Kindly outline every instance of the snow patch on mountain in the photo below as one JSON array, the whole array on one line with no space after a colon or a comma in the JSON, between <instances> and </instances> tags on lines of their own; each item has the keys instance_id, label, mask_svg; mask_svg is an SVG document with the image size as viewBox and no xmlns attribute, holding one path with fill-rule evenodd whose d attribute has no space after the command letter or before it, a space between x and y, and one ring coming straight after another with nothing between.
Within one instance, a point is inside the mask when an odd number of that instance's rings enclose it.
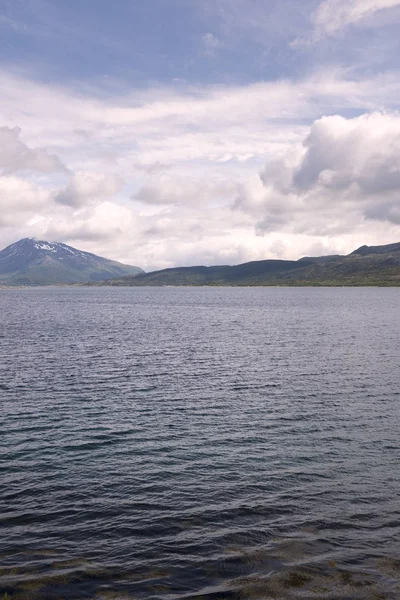
<instances>
[{"instance_id":1,"label":"snow patch on mountain","mask_svg":"<svg viewBox=\"0 0 400 600\"><path fill-rule=\"evenodd\" d=\"M144 272L139 268L131 265L122 264L87 252L78 250L63 243L40 240L33 238L25 238L14 243L0 251L0 283L18 283L35 285L97 281L125 275L133 275Z\"/></svg>"},{"instance_id":2,"label":"snow patch on mountain","mask_svg":"<svg viewBox=\"0 0 400 600\"><path fill-rule=\"evenodd\" d=\"M36 242L35 241L34 246L36 249L47 250L51 252L57 252L56 244L51 244L43 242Z\"/></svg>"}]
</instances>

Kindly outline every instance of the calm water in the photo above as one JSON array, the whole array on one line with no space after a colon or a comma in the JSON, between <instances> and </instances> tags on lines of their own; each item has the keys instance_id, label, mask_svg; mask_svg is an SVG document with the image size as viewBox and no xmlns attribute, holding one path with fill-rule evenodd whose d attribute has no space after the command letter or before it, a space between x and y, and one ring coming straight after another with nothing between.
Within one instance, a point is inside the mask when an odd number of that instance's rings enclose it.
<instances>
[{"instance_id":1,"label":"calm water","mask_svg":"<svg viewBox=\"0 0 400 600\"><path fill-rule=\"evenodd\" d=\"M399 357L400 327L400 289L181 288L85 289L0 290L0 396L1 513L0 518L0 589L16 599L203 598L399 598L400 560L400 435L400 380Z\"/></svg>"}]
</instances>

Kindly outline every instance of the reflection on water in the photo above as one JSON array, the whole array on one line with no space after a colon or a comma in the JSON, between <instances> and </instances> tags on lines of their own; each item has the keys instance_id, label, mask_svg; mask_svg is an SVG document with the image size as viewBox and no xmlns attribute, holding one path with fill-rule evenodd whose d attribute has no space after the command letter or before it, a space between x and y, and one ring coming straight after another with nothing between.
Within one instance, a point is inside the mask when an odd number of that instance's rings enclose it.
<instances>
[{"instance_id":1,"label":"reflection on water","mask_svg":"<svg viewBox=\"0 0 400 600\"><path fill-rule=\"evenodd\" d=\"M64 289L1 290L0 295L0 478L0 593L15 599L144 598L167 600L195 598L232 599L297 598L399 598L400 477L399 466L400 374L397 345L400 338L399 289L146 289Z\"/></svg>"}]
</instances>

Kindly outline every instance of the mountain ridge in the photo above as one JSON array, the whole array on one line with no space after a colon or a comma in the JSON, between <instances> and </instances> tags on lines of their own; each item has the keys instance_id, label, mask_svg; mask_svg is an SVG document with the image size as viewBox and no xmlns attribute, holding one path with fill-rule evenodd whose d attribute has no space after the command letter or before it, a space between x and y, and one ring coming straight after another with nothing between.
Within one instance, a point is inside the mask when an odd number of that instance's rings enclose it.
<instances>
[{"instance_id":1,"label":"mountain ridge","mask_svg":"<svg viewBox=\"0 0 400 600\"><path fill-rule=\"evenodd\" d=\"M126 275L133 276L143 272L141 268L131 265L127 265L98 256L92 253L82 251L61 242L52 242L30 238L23 238L0 251L0 285L48 285L71 284L98 281Z\"/></svg>"},{"instance_id":2,"label":"mountain ridge","mask_svg":"<svg viewBox=\"0 0 400 600\"><path fill-rule=\"evenodd\" d=\"M278 285L283 286L330 286L357 285L400 286L400 243L377 246L362 246L348 255L334 255L315 257L304 257L297 260L278 260L270 259L259 261L252 261L232 266L207 266L177 267L137 275L133 278L129 276L104 281L95 285L130 286L256 286Z\"/></svg>"},{"instance_id":3,"label":"mountain ridge","mask_svg":"<svg viewBox=\"0 0 400 600\"><path fill-rule=\"evenodd\" d=\"M228 265L176 267L146 273L138 267L127 265L79 250L60 242L50 242L33 238L24 238L0 251L0 285L63 285L76 284L80 285L139 286L260 286L277 285L281 286L358 285L400 286L400 242L378 246L361 246L347 255L331 255L315 257L303 257L297 260L268 259L259 261L251 261L237 265Z\"/></svg>"}]
</instances>

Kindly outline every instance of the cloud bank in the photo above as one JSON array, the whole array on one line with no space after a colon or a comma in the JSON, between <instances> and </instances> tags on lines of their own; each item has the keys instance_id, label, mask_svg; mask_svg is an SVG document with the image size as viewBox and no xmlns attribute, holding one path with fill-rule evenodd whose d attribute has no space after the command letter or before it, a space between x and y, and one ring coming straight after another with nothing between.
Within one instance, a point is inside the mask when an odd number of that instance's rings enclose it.
<instances>
[{"instance_id":1,"label":"cloud bank","mask_svg":"<svg viewBox=\"0 0 400 600\"><path fill-rule=\"evenodd\" d=\"M399 195L400 179L400 118L398 112L400 80L395 71L355 80L336 68L301 79L236 86L182 87L149 89L105 98L38 83L2 72L4 96L1 102L0 134L4 150L0 157L0 234L3 246L25 235L70 243L80 248L140 266L148 270L176 265L230 263L267 258L296 258L302 255L349 251L364 243L383 243L400 239ZM23 97L31 97L32 112L26 113Z\"/></svg>"}]
</instances>

